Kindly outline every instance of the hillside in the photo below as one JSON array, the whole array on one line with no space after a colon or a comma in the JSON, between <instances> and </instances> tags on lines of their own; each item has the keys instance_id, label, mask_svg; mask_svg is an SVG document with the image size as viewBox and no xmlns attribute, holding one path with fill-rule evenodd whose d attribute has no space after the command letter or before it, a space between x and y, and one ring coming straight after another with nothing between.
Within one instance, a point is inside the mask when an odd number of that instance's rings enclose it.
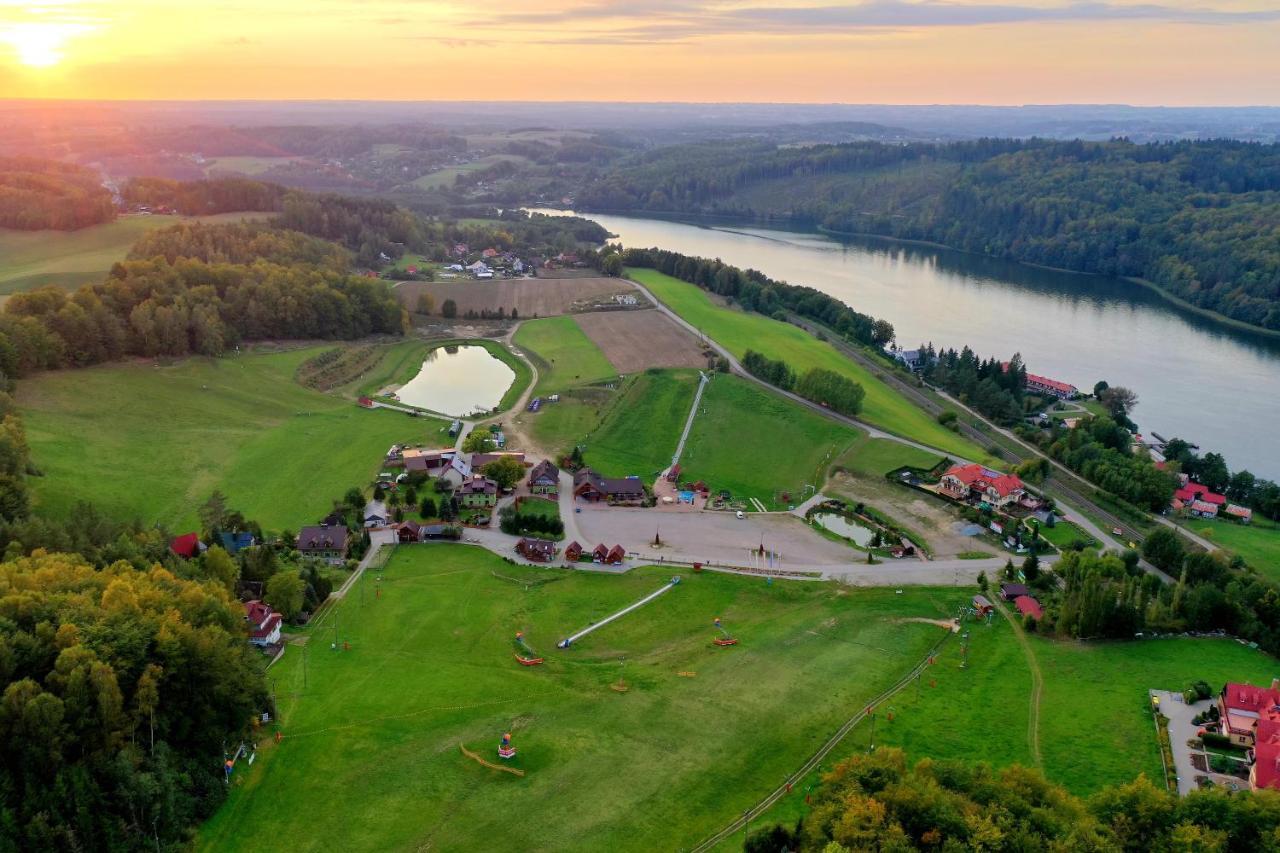
<instances>
[{"instance_id":1,"label":"hillside","mask_svg":"<svg viewBox=\"0 0 1280 853\"><path fill-rule=\"evenodd\" d=\"M71 164L32 158L0 158L0 227L27 230L53 229L70 230L111 221L115 215L115 206L110 192L101 184L101 180L93 171Z\"/></svg>"},{"instance_id":2,"label":"hillside","mask_svg":"<svg viewBox=\"0 0 1280 853\"><path fill-rule=\"evenodd\" d=\"M941 145L860 143L776 149L762 143L674 146L637 156L583 188L579 208L727 215L784 219L795 224L841 232L864 232L935 242L968 251L1083 272L1142 278L1191 305L1255 326L1280 332L1280 146L1217 141L1138 145L1121 140L1106 143L984 140Z\"/></svg>"}]
</instances>

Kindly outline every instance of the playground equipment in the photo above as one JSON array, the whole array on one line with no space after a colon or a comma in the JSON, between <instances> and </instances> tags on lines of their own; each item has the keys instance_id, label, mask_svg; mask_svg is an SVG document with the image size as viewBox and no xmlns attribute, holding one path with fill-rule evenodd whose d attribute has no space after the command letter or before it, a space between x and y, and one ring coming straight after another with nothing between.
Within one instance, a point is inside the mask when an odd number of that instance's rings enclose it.
<instances>
[{"instance_id":1,"label":"playground equipment","mask_svg":"<svg viewBox=\"0 0 1280 853\"><path fill-rule=\"evenodd\" d=\"M715 628L720 632L721 636L714 638L713 643L718 646L724 647L736 645L739 641L729 633L723 626L720 617L715 617L714 622Z\"/></svg>"},{"instance_id":2,"label":"playground equipment","mask_svg":"<svg viewBox=\"0 0 1280 853\"><path fill-rule=\"evenodd\" d=\"M498 749L498 755L500 759L507 760L514 758L516 754L516 750L511 742L511 733L504 733L501 739L500 745Z\"/></svg>"},{"instance_id":3,"label":"playground equipment","mask_svg":"<svg viewBox=\"0 0 1280 853\"><path fill-rule=\"evenodd\" d=\"M517 631L514 642L515 646L514 657L522 666L534 666L544 664L544 658L537 656L527 644L524 639L523 631Z\"/></svg>"},{"instance_id":4,"label":"playground equipment","mask_svg":"<svg viewBox=\"0 0 1280 853\"><path fill-rule=\"evenodd\" d=\"M669 582L661 588L617 612L558 642L557 647L563 649L569 648L573 643L592 632L656 599L673 588L680 583L680 576L673 576Z\"/></svg>"}]
</instances>

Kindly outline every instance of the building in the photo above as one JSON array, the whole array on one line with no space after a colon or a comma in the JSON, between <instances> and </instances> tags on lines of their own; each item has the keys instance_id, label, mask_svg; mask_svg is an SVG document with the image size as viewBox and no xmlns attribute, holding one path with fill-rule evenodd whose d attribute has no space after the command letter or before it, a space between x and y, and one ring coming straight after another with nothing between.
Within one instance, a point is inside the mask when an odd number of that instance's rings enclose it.
<instances>
[{"instance_id":1,"label":"building","mask_svg":"<svg viewBox=\"0 0 1280 853\"><path fill-rule=\"evenodd\" d=\"M1022 499L1026 494L1025 488L1019 476L998 472L975 463L954 466L942 476L939 486L939 493L957 500L977 499L996 507L1005 507Z\"/></svg>"},{"instance_id":2,"label":"building","mask_svg":"<svg viewBox=\"0 0 1280 853\"><path fill-rule=\"evenodd\" d=\"M550 460L543 460L533 467L528 478L529 489L532 494L554 496L558 494L559 470Z\"/></svg>"},{"instance_id":3,"label":"building","mask_svg":"<svg viewBox=\"0 0 1280 853\"><path fill-rule=\"evenodd\" d=\"M349 545L349 534L346 526L306 526L298 534L297 549L302 555L324 559L332 563L340 563L345 559Z\"/></svg>"},{"instance_id":4,"label":"building","mask_svg":"<svg viewBox=\"0 0 1280 853\"><path fill-rule=\"evenodd\" d=\"M414 521L408 520L395 525L398 542L403 543L412 543L420 541L420 535L421 525Z\"/></svg>"},{"instance_id":5,"label":"building","mask_svg":"<svg viewBox=\"0 0 1280 853\"><path fill-rule=\"evenodd\" d=\"M470 508L491 508L496 505L498 493L498 486L494 481L481 475L474 475L456 489L456 497L462 506Z\"/></svg>"},{"instance_id":6,"label":"building","mask_svg":"<svg viewBox=\"0 0 1280 853\"><path fill-rule=\"evenodd\" d=\"M253 534L247 531L239 531L237 532L221 532L219 535L219 544L230 554L235 555L245 548L251 547L257 543Z\"/></svg>"},{"instance_id":7,"label":"building","mask_svg":"<svg viewBox=\"0 0 1280 853\"><path fill-rule=\"evenodd\" d=\"M448 466L458 452L452 447L436 449L403 449L400 454L403 466L408 473L421 472L431 475L437 475Z\"/></svg>"},{"instance_id":8,"label":"building","mask_svg":"<svg viewBox=\"0 0 1280 853\"><path fill-rule=\"evenodd\" d=\"M637 476L618 479L601 477L591 469L584 467L574 474L574 497L594 502L604 501L621 504L639 504L644 502L646 494L642 483Z\"/></svg>"},{"instance_id":9,"label":"building","mask_svg":"<svg viewBox=\"0 0 1280 853\"><path fill-rule=\"evenodd\" d=\"M1067 383L1034 374L1026 373L1026 390L1039 396L1049 396L1061 399L1070 399L1079 395L1079 390L1074 386ZM1009 368L1009 362L1002 362L1002 369L1007 372Z\"/></svg>"},{"instance_id":10,"label":"building","mask_svg":"<svg viewBox=\"0 0 1280 853\"><path fill-rule=\"evenodd\" d=\"M1002 583L1000 589L1000 596L1003 601L1013 601L1020 596L1026 596L1030 594L1029 588L1023 584L1013 583Z\"/></svg>"},{"instance_id":11,"label":"building","mask_svg":"<svg viewBox=\"0 0 1280 853\"><path fill-rule=\"evenodd\" d=\"M1227 683L1219 695L1218 702L1222 733L1230 738L1233 744L1247 748L1253 748L1258 740L1260 728L1265 721L1268 734L1280 734L1280 680L1273 680L1270 688L1237 683Z\"/></svg>"},{"instance_id":12,"label":"building","mask_svg":"<svg viewBox=\"0 0 1280 853\"><path fill-rule=\"evenodd\" d=\"M472 477L472 467L461 454L454 454L449 460L448 465L439 471L438 476L441 481L447 483L455 489L461 486Z\"/></svg>"},{"instance_id":13,"label":"building","mask_svg":"<svg viewBox=\"0 0 1280 853\"><path fill-rule=\"evenodd\" d=\"M246 621L249 626L250 634L249 642L254 645L262 647L278 644L281 640L282 616L278 613L274 612L270 606L259 600L251 600L244 604Z\"/></svg>"},{"instance_id":14,"label":"building","mask_svg":"<svg viewBox=\"0 0 1280 853\"><path fill-rule=\"evenodd\" d=\"M926 355L922 350L918 349L906 350L900 349L890 351L890 355L897 361L913 372L918 372L924 368L926 359Z\"/></svg>"},{"instance_id":15,"label":"building","mask_svg":"<svg viewBox=\"0 0 1280 853\"><path fill-rule=\"evenodd\" d=\"M605 558L604 563L611 565L621 565L626 557L626 552L620 544L615 544L608 552Z\"/></svg>"},{"instance_id":16,"label":"building","mask_svg":"<svg viewBox=\"0 0 1280 853\"><path fill-rule=\"evenodd\" d=\"M609 555L609 548L602 543L593 548L592 559L594 563L604 563Z\"/></svg>"},{"instance_id":17,"label":"building","mask_svg":"<svg viewBox=\"0 0 1280 853\"><path fill-rule=\"evenodd\" d=\"M564 550L563 555L566 561L575 562L581 558L583 551L582 547L577 541L572 541Z\"/></svg>"},{"instance_id":18,"label":"building","mask_svg":"<svg viewBox=\"0 0 1280 853\"><path fill-rule=\"evenodd\" d=\"M1252 509L1233 504L1228 504L1225 508L1224 513L1238 520L1242 523L1247 524L1251 522L1252 516Z\"/></svg>"},{"instance_id":19,"label":"building","mask_svg":"<svg viewBox=\"0 0 1280 853\"><path fill-rule=\"evenodd\" d=\"M549 562L555 558L555 545L552 541L530 538L521 538L516 545L516 551L522 556L529 560L537 562Z\"/></svg>"},{"instance_id":20,"label":"building","mask_svg":"<svg viewBox=\"0 0 1280 853\"><path fill-rule=\"evenodd\" d=\"M384 502L376 500L371 500L367 504L364 510L363 517L363 523L366 528L376 528L386 526L390 517L387 508Z\"/></svg>"},{"instance_id":21,"label":"building","mask_svg":"<svg viewBox=\"0 0 1280 853\"><path fill-rule=\"evenodd\" d=\"M1184 505L1189 505L1196 501L1200 501L1222 507L1227 503L1226 497L1211 491L1204 485L1189 481L1176 491L1174 495L1175 500L1179 501Z\"/></svg>"},{"instance_id":22,"label":"building","mask_svg":"<svg viewBox=\"0 0 1280 853\"><path fill-rule=\"evenodd\" d=\"M978 594L973 596L972 601L972 608L981 616L986 616L994 610L994 606L984 595Z\"/></svg>"},{"instance_id":23,"label":"building","mask_svg":"<svg viewBox=\"0 0 1280 853\"><path fill-rule=\"evenodd\" d=\"M1193 500L1187 508L1191 515L1201 518L1216 518L1218 514L1218 505L1216 504L1201 500Z\"/></svg>"},{"instance_id":24,"label":"building","mask_svg":"<svg viewBox=\"0 0 1280 853\"><path fill-rule=\"evenodd\" d=\"M1037 622L1043 619L1043 611L1039 603L1035 598L1025 594L1016 597L1014 600L1014 606L1023 617L1029 617L1034 618Z\"/></svg>"},{"instance_id":25,"label":"building","mask_svg":"<svg viewBox=\"0 0 1280 853\"><path fill-rule=\"evenodd\" d=\"M187 559L195 559L205 548L197 533L191 532L173 538L169 544L170 551L180 557Z\"/></svg>"},{"instance_id":26,"label":"building","mask_svg":"<svg viewBox=\"0 0 1280 853\"><path fill-rule=\"evenodd\" d=\"M479 469L488 464L506 458L512 458L524 465L525 461L525 453L517 451L511 452L497 452L477 453L473 454L470 463L473 470Z\"/></svg>"}]
</instances>

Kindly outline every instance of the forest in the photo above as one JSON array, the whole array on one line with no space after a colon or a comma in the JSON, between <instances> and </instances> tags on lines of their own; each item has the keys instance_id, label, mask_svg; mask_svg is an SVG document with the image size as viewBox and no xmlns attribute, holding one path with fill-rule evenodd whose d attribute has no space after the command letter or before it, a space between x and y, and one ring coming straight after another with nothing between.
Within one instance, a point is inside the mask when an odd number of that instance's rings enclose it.
<instances>
[{"instance_id":1,"label":"forest","mask_svg":"<svg viewBox=\"0 0 1280 853\"><path fill-rule=\"evenodd\" d=\"M994 851L1247 851L1272 848L1280 820L1280 795L1275 792L1229 793L1222 788L1195 792L1183 798L1156 787L1144 776L1126 784L1105 788L1085 800L1046 780L1039 770L1016 766L996 770L986 763L926 759L910 766L902 749L889 748L845 759L823 776L810 813L794 827L776 825L752 834L744 847L748 853L848 853L852 851L969 850Z\"/></svg>"},{"instance_id":2,"label":"forest","mask_svg":"<svg viewBox=\"0 0 1280 853\"><path fill-rule=\"evenodd\" d=\"M54 229L59 230L73 230L113 220L116 214L113 198L94 171L71 164L31 158L0 158L0 227L24 230Z\"/></svg>"},{"instance_id":3,"label":"forest","mask_svg":"<svg viewBox=\"0 0 1280 853\"><path fill-rule=\"evenodd\" d=\"M968 142L892 145L870 142L777 149L761 143L711 143L668 147L626 159L580 191L578 205L581 209L694 213L781 219L803 226L931 241L962 250L1075 271L1140 278L1193 305L1259 327L1280 331L1280 146L1220 140L1137 145L1121 139L1105 142L988 139Z\"/></svg>"}]
</instances>

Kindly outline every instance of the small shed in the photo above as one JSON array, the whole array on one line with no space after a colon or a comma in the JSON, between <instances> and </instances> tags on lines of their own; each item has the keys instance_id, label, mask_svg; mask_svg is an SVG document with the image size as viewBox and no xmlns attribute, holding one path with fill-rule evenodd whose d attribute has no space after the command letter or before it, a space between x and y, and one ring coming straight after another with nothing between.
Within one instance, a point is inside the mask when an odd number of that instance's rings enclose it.
<instances>
[{"instance_id":1,"label":"small shed","mask_svg":"<svg viewBox=\"0 0 1280 853\"><path fill-rule=\"evenodd\" d=\"M980 616L986 616L994 610L994 606L984 595L978 594L973 596L972 601L972 607Z\"/></svg>"},{"instance_id":2,"label":"small shed","mask_svg":"<svg viewBox=\"0 0 1280 853\"><path fill-rule=\"evenodd\" d=\"M580 559L583 552L582 546L577 541L572 541L564 550L564 558L568 561L576 561Z\"/></svg>"}]
</instances>

